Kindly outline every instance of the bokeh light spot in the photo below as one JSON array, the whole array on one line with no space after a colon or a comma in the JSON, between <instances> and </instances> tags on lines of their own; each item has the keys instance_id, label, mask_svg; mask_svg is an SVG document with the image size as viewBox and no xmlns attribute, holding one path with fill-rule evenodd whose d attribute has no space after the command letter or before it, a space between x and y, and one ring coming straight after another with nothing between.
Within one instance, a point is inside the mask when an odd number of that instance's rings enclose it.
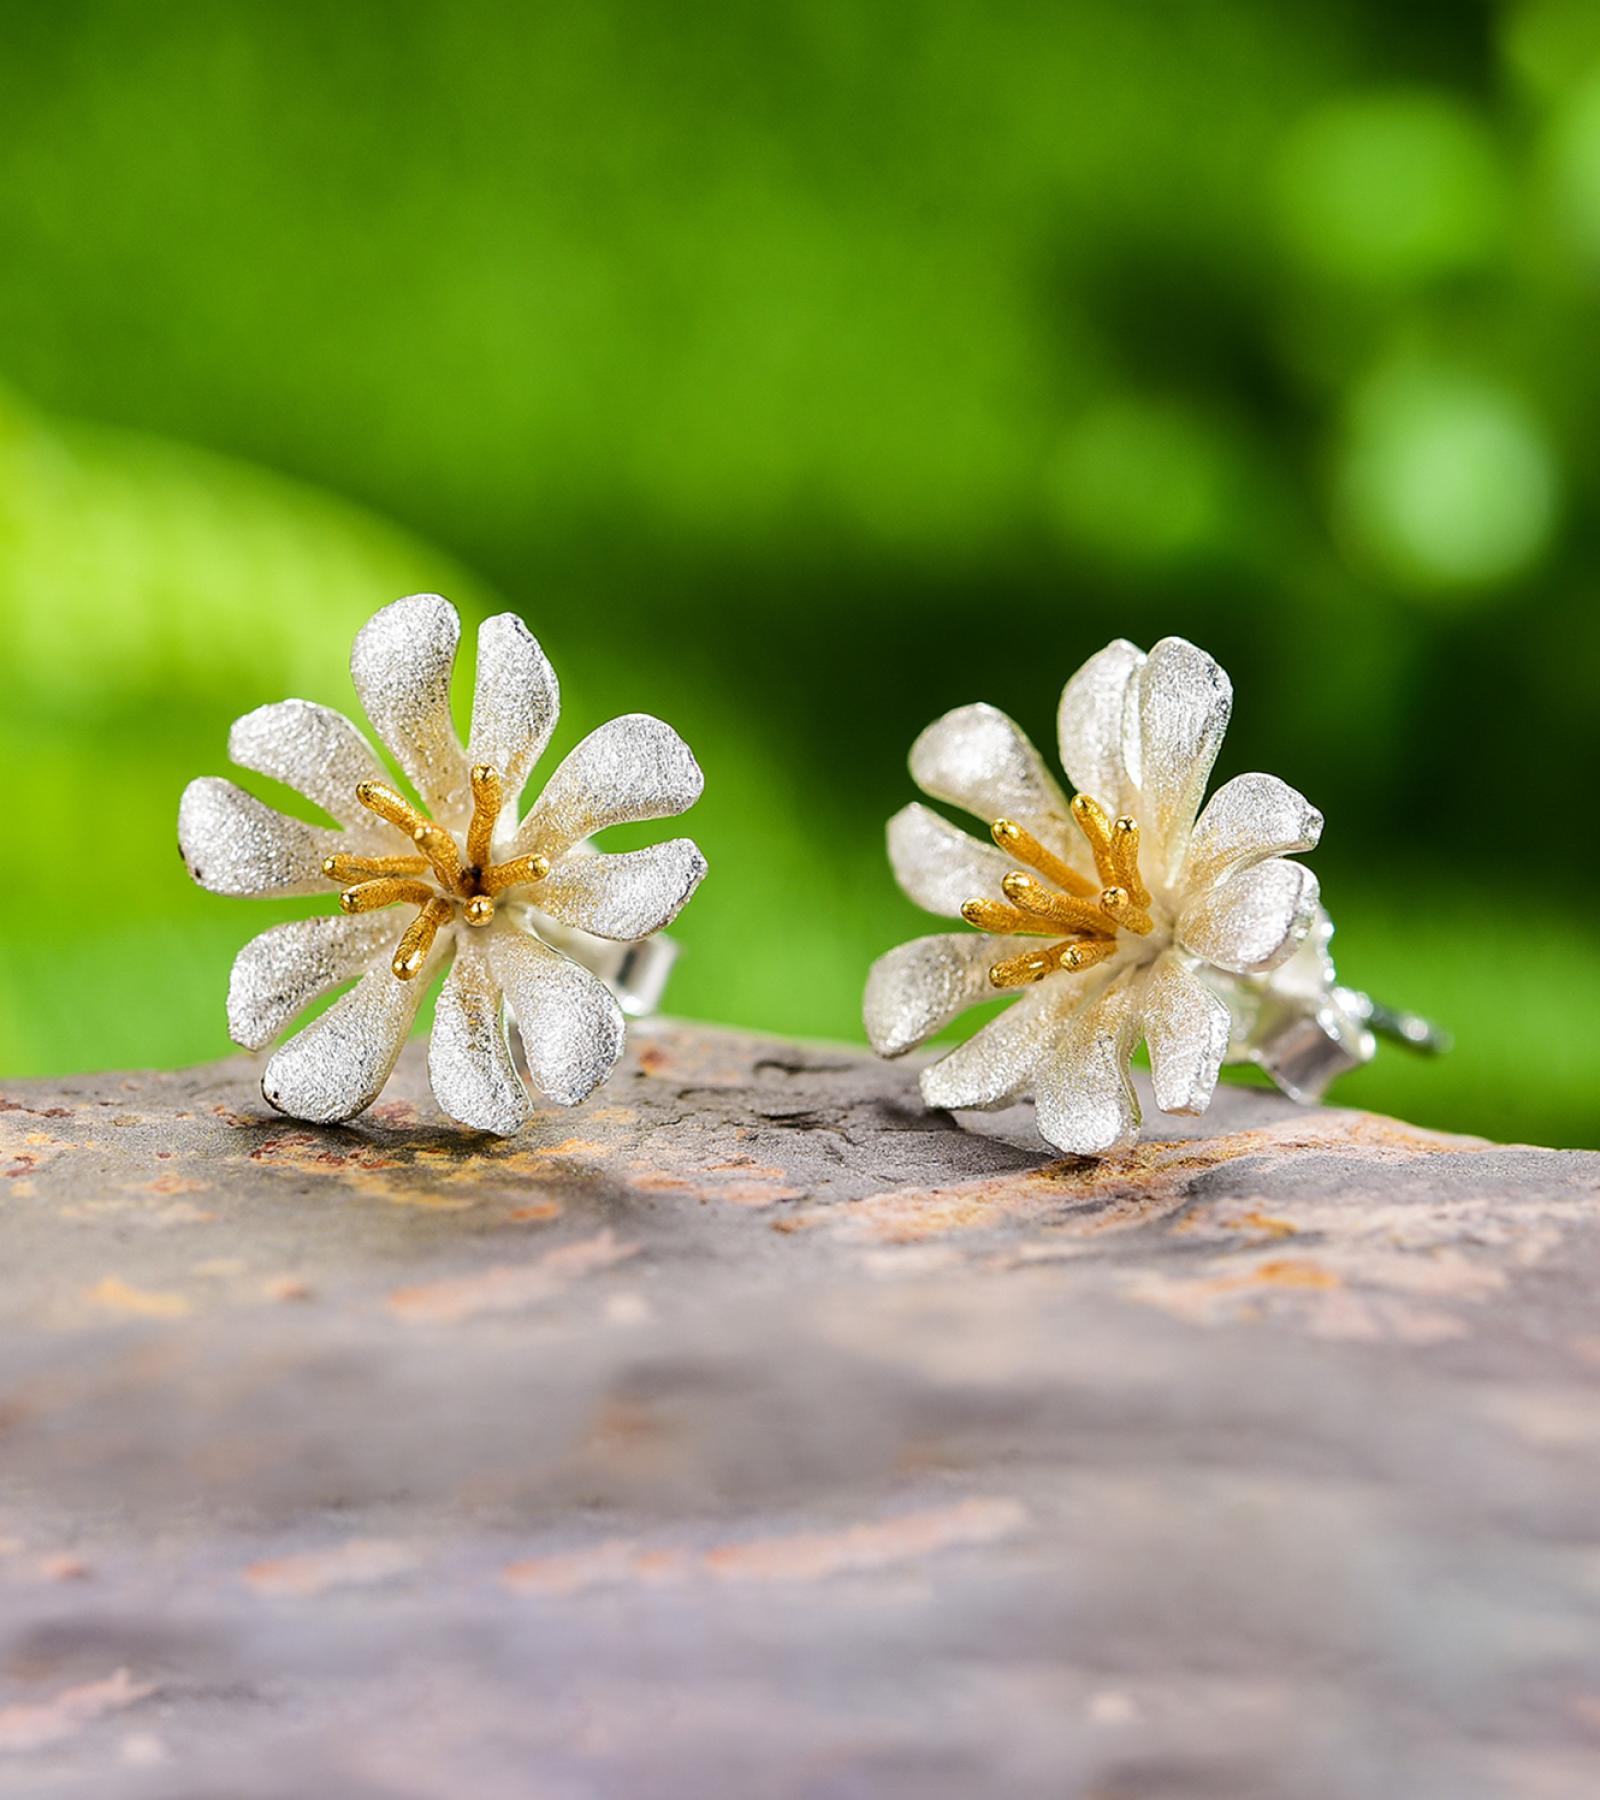
<instances>
[{"instance_id":1,"label":"bokeh light spot","mask_svg":"<svg viewBox=\"0 0 1600 1800\"><path fill-rule=\"evenodd\" d=\"M1216 431L1186 408L1168 401L1120 397L1102 402L1081 416L1064 436L1048 471L1048 499L1057 524L1071 542L1118 563L1149 566L1183 560L1212 548L1226 536L1231 485L1230 456Z\"/></svg>"},{"instance_id":2,"label":"bokeh light spot","mask_svg":"<svg viewBox=\"0 0 1600 1800\"><path fill-rule=\"evenodd\" d=\"M1389 578L1415 590L1466 595L1491 588L1526 569L1546 547L1557 519L1559 482L1554 454L1540 424L1517 397L1488 382L1459 373L1414 369L1387 373L1370 382L1356 397L1347 441L1336 474L1335 506L1351 547Z\"/></svg>"},{"instance_id":3,"label":"bokeh light spot","mask_svg":"<svg viewBox=\"0 0 1600 1800\"><path fill-rule=\"evenodd\" d=\"M1560 221L1583 258L1600 261L1600 68L1574 90L1552 119L1546 143L1547 159Z\"/></svg>"},{"instance_id":4,"label":"bokeh light spot","mask_svg":"<svg viewBox=\"0 0 1600 1800\"><path fill-rule=\"evenodd\" d=\"M1456 99L1424 91L1406 90L1345 95L1315 110L1299 123L1284 146L1277 172L1277 196L1285 235L1294 251L1317 272L1370 287L1405 288L1483 265L1499 246L1506 210L1505 179L1495 147L1481 119Z\"/></svg>"},{"instance_id":5,"label":"bokeh light spot","mask_svg":"<svg viewBox=\"0 0 1600 1800\"><path fill-rule=\"evenodd\" d=\"M1591 0L1514 0L1500 15L1497 34L1506 66L1526 89L1542 98L1563 93L1600 60L1600 13Z\"/></svg>"}]
</instances>

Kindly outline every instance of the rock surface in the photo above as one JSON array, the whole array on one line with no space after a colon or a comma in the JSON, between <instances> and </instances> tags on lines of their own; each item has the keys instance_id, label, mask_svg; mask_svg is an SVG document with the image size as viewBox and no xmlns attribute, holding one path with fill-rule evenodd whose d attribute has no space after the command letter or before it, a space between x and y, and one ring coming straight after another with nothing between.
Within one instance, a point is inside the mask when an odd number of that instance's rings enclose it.
<instances>
[{"instance_id":1,"label":"rock surface","mask_svg":"<svg viewBox=\"0 0 1600 1800\"><path fill-rule=\"evenodd\" d=\"M1600 1155L1495 1146L1228 1087L1203 1121L1160 1120L1137 1151L1099 1163L1053 1161L1023 1108L961 1124L921 1110L911 1069L852 1053L656 1023L600 1095L500 1143L451 1128L430 1105L417 1045L375 1111L350 1128L301 1127L264 1108L250 1057L175 1074L0 1083L0 1793L79 1800L479 1799L1019 1800L1593 1800L1600 1777Z\"/></svg>"}]
</instances>

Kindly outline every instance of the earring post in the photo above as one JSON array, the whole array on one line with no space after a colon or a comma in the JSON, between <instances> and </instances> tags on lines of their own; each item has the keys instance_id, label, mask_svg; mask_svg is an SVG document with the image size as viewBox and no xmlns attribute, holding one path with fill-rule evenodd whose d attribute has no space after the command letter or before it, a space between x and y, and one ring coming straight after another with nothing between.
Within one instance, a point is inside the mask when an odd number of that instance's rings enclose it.
<instances>
[{"instance_id":1,"label":"earring post","mask_svg":"<svg viewBox=\"0 0 1600 1800\"><path fill-rule=\"evenodd\" d=\"M1363 993L1356 995L1365 1023L1377 1035L1427 1056L1441 1056L1453 1049L1454 1039L1451 1033L1417 1014L1389 1008Z\"/></svg>"}]
</instances>

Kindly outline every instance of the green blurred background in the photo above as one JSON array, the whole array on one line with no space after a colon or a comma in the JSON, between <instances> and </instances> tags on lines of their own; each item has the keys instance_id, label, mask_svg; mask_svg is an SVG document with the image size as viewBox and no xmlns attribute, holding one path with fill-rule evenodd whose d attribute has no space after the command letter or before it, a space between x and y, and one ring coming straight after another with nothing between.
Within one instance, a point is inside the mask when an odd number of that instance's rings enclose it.
<instances>
[{"instance_id":1,"label":"green blurred background","mask_svg":"<svg viewBox=\"0 0 1600 1800\"><path fill-rule=\"evenodd\" d=\"M191 774L223 771L229 720L289 692L351 707L345 660L359 622L399 593L440 588L473 614L513 605L547 645L567 696L557 752L615 711L658 711L684 731L709 775L692 827L714 871L682 922L674 1011L801 1034L857 1038L860 983L870 958L928 923L896 893L882 857L882 820L913 794L903 761L914 733L948 706L987 697L1048 744L1059 687L1109 637L1191 636L1232 672L1237 710L1217 778L1262 766L1301 786L1330 820L1317 856L1344 978L1451 1024L1460 1048L1439 1065L1391 1049L1335 1093L1430 1123L1560 1144L1600 1143L1600 844L1592 795L1600 764L1600 10L1589 0L1395 6L1392 0L796 0L760 8L717 0L185 3L6 0L0 8L0 746L12 875L0 889L0 1069L13 1073L201 1060L226 1050L222 1003L230 955L274 913L192 890L172 849L176 797Z\"/></svg>"}]
</instances>

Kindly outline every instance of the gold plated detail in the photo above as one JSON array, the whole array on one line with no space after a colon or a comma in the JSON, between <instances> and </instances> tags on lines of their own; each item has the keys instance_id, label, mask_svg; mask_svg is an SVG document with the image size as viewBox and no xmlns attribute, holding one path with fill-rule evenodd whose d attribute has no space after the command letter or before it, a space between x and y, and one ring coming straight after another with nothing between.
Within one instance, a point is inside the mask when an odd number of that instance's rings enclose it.
<instances>
[{"instance_id":1,"label":"gold plated detail","mask_svg":"<svg viewBox=\"0 0 1600 1800\"><path fill-rule=\"evenodd\" d=\"M1127 890L1120 887L1111 887L1104 890L1100 897L1100 906L1120 927L1140 935L1148 935L1153 929L1153 921L1147 912L1135 905Z\"/></svg>"},{"instance_id":2,"label":"gold plated detail","mask_svg":"<svg viewBox=\"0 0 1600 1800\"><path fill-rule=\"evenodd\" d=\"M1043 950L1030 952L998 962L990 971L989 979L994 988L1005 989L1033 984L1060 967L1062 954L1069 946L1058 943Z\"/></svg>"},{"instance_id":3,"label":"gold plated detail","mask_svg":"<svg viewBox=\"0 0 1600 1800\"><path fill-rule=\"evenodd\" d=\"M490 896L496 896L510 887L532 883L543 879L549 874L551 866L549 859L541 855L528 855L503 864L493 865L483 870L480 879L482 892Z\"/></svg>"},{"instance_id":4,"label":"gold plated detail","mask_svg":"<svg viewBox=\"0 0 1600 1800\"><path fill-rule=\"evenodd\" d=\"M1080 897L1089 897L1098 891L1096 885L1046 848L1025 828L1008 819L994 821L991 829L994 843L1037 871L1062 892Z\"/></svg>"},{"instance_id":5,"label":"gold plated detail","mask_svg":"<svg viewBox=\"0 0 1600 1800\"><path fill-rule=\"evenodd\" d=\"M1114 955L1117 948L1113 940L1086 940L1062 947L1060 966L1068 972L1080 972Z\"/></svg>"},{"instance_id":6,"label":"gold plated detail","mask_svg":"<svg viewBox=\"0 0 1600 1800\"><path fill-rule=\"evenodd\" d=\"M492 853L492 835L503 804L504 794L503 784L497 771L489 764L477 764L469 771L474 808L466 839L466 862L473 869L481 871L489 866Z\"/></svg>"},{"instance_id":7,"label":"gold plated detail","mask_svg":"<svg viewBox=\"0 0 1600 1800\"><path fill-rule=\"evenodd\" d=\"M497 897L509 890L541 881L550 873L551 861L542 854L523 855L501 864L491 864L492 837L506 799L503 777L492 766L480 763L469 771L474 808L465 838L465 857L453 833L427 817L393 788L377 781L362 781L355 791L362 806L397 829L414 843L421 855L330 855L321 863L323 876L345 885L338 899L341 910L349 916L404 902L421 909L400 940L391 965L396 978L410 981L422 968L440 931L454 919L458 904L464 924L482 930L495 922Z\"/></svg>"},{"instance_id":8,"label":"gold plated detail","mask_svg":"<svg viewBox=\"0 0 1600 1800\"><path fill-rule=\"evenodd\" d=\"M1022 910L1066 932L1104 933L1115 929L1113 921L1097 906L1079 898L1054 893L1031 876L1015 870L1003 878L1002 887L1006 897Z\"/></svg>"},{"instance_id":9,"label":"gold plated detail","mask_svg":"<svg viewBox=\"0 0 1600 1800\"><path fill-rule=\"evenodd\" d=\"M1140 827L1132 817L1122 816L1113 823L1111 838L1111 857L1116 873L1118 885L1127 890L1134 904L1142 908L1149 906L1151 898L1140 877L1138 861Z\"/></svg>"},{"instance_id":10,"label":"gold plated detail","mask_svg":"<svg viewBox=\"0 0 1600 1800\"><path fill-rule=\"evenodd\" d=\"M983 898L968 899L960 910L965 921L990 934L1055 936L1057 942L998 961L989 972L990 985L1002 990L1031 985L1057 972L1081 973L1117 955L1122 931L1143 938L1155 931L1151 896L1139 872L1140 827L1131 816L1112 818L1093 797L1081 794L1071 801L1071 816L1087 841L1099 880L1098 885L1014 821L1000 818L990 827L995 843L1033 870L1011 869L1000 882L1007 904Z\"/></svg>"},{"instance_id":11,"label":"gold plated detail","mask_svg":"<svg viewBox=\"0 0 1600 1800\"><path fill-rule=\"evenodd\" d=\"M426 858L419 856L391 856L361 857L336 853L323 860L322 869L323 876L346 885L383 876L424 874L429 866Z\"/></svg>"},{"instance_id":12,"label":"gold plated detail","mask_svg":"<svg viewBox=\"0 0 1600 1800\"><path fill-rule=\"evenodd\" d=\"M428 900L399 941L391 966L396 977L403 981L413 979L423 967L439 930L451 917L453 909L452 903L439 897Z\"/></svg>"},{"instance_id":13,"label":"gold plated detail","mask_svg":"<svg viewBox=\"0 0 1600 1800\"><path fill-rule=\"evenodd\" d=\"M363 781L356 786L357 800L370 811L399 829L409 838L413 838L418 829L430 823L422 813L391 788L379 782Z\"/></svg>"},{"instance_id":14,"label":"gold plated detail","mask_svg":"<svg viewBox=\"0 0 1600 1800\"><path fill-rule=\"evenodd\" d=\"M1087 795L1079 794L1072 800L1070 810L1088 842L1103 887L1117 885L1122 878L1112 853L1112 823L1099 803Z\"/></svg>"},{"instance_id":15,"label":"gold plated detail","mask_svg":"<svg viewBox=\"0 0 1600 1800\"><path fill-rule=\"evenodd\" d=\"M431 863L442 885L464 893L472 893L472 884L466 879L466 870L453 835L433 823L425 823L414 831L413 838L419 848Z\"/></svg>"},{"instance_id":16,"label":"gold plated detail","mask_svg":"<svg viewBox=\"0 0 1600 1800\"><path fill-rule=\"evenodd\" d=\"M411 879L387 877L360 882L346 889L339 896L340 909L351 916L400 903L426 905L435 898L434 891L424 882Z\"/></svg>"},{"instance_id":17,"label":"gold plated detail","mask_svg":"<svg viewBox=\"0 0 1600 1800\"><path fill-rule=\"evenodd\" d=\"M1021 933L1041 934L1045 928L1039 919L1011 906L977 897L962 904L962 916L967 922L986 932L1009 935Z\"/></svg>"}]
</instances>

